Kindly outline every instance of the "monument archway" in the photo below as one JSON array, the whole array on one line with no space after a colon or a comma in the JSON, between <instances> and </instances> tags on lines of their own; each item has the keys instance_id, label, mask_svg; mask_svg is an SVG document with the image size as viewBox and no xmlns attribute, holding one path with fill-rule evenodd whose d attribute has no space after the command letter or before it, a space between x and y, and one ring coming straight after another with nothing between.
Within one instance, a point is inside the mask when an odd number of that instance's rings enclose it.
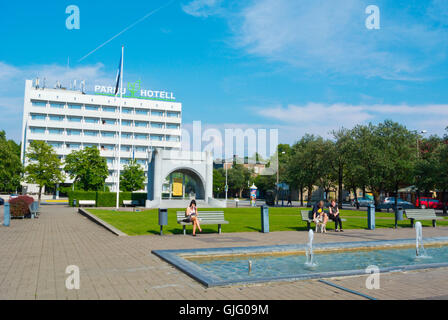
<instances>
[{"instance_id":1,"label":"monument archway","mask_svg":"<svg viewBox=\"0 0 448 320\"><path fill-rule=\"evenodd\" d=\"M169 205L166 201L173 200L188 199L192 198L209 203L213 200L212 190L213 186L213 160L210 152L196 152L176 150L171 150L155 149L150 155L148 165L148 198L147 207L160 207L164 202L164 205Z\"/></svg>"}]
</instances>

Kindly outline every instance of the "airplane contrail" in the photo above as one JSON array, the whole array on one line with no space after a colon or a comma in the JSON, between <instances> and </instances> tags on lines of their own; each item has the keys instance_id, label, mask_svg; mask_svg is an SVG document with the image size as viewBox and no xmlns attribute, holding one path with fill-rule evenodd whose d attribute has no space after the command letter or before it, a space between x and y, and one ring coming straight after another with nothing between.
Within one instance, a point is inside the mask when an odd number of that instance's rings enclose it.
<instances>
[{"instance_id":1,"label":"airplane contrail","mask_svg":"<svg viewBox=\"0 0 448 320\"><path fill-rule=\"evenodd\" d=\"M144 16L124 29L96 48L78 60L78 62L80 62L101 48L111 41L113 40L136 25L162 9L168 6L173 2L176 0L171 0L171 1L164 5L148 13Z\"/></svg>"}]
</instances>

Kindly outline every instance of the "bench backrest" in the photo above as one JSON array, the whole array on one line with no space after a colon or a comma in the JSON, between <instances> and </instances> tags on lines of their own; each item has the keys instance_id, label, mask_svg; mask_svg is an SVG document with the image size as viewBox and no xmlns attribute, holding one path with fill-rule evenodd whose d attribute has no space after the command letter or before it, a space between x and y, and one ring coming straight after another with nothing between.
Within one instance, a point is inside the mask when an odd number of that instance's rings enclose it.
<instances>
[{"instance_id":1,"label":"bench backrest","mask_svg":"<svg viewBox=\"0 0 448 320\"><path fill-rule=\"evenodd\" d=\"M222 211L199 211L198 215L202 222L203 221L211 222L216 221L225 221L224 218L224 212ZM176 212L177 216L177 222L186 218L185 213L185 211L178 211Z\"/></svg>"},{"instance_id":2,"label":"bench backrest","mask_svg":"<svg viewBox=\"0 0 448 320\"><path fill-rule=\"evenodd\" d=\"M312 210L301 210L301 216L303 221L312 221L313 219L313 215ZM324 209L324 212L327 214L329 214L329 211L326 209Z\"/></svg>"},{"instance_id":3,"label":"bench backrest","mask_svg":"<svg viewBox=\"0 0 448 320\"><path fill-rule=\"evenodd\" d=\"M436 219L435 209L406 209L405 211L407 219L427 219L429 220Z\"/></svg>"},{"instance_id":4,"label":"bench backrest","mask_svg":"<svg viewBox=\"0 0 448 320\"><path fill-rule=\"evenodd\" d=\"M301 214L302 220L307 221L311 221L313 219L312 210L301 210Z\"/></svg>"},{"instance_id":5,"label":"bench backrest","mask_svg":"<svg viewBox=\"0 0 448 320\"><path fill-rule=\"evenodd\" d=\"M139 205L141 203L140 200L123 200L123 204L127 204L125 205L132 204Z\"/></svg>"},{"instance_id":6,"label":"bench backrest","mask_svg":"<svg viewBox=\"0 0 448 320\"><path fill-rule=\"evenodd\" d=\"M95 204L96 202L96 200L79 200L79 204Z\"/></svg>"}]
</instances>

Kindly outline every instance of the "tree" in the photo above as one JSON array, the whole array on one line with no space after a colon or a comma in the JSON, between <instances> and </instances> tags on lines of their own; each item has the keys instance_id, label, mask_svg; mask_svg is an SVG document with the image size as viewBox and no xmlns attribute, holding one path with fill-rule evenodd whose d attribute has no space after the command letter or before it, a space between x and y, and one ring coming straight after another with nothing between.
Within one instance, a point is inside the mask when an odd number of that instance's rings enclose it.
<instances>
[{"instance_id":1,"label":"tree","mask_svg":"<svg viewBox=\"0 0 448 320\"><path fill-rule=\"evenodd\" d=\"M225 191L225 175L223 167L218 169L213 169L213 192L216 198L221 192Z\"/></svg>"},{"instance_id":2,"label":"tree","mask_svg":"<svg viewBox=\"0 0 448 320\"><path fill-rule=\"evenodd\" d=\"M74 183L79 184L80 189L87 191L96 191L104 189L105 180L109 174L106 159L100 156L99 150L95 147L88 147L78 151L73 151L66 157L64 170L68 173L71 179L74 179Z\"/></svg>"},{"instance_id":3,"label":"tree","mask_svg":"<svg viewBox=\"0 0 448 320\"><path fill-rule=\"evenodd\" d=\"M39 186L39 193L38 200L40 204L41 194L43 186L53 187L64 180L64 174L60 168L62 164L53 148L44 141L31 141L30 145L26 154L29 162L25 169L26 177L26 182L36 184Z\"/></svg>"},{"instance_id":4,"label":"tree","mask_svg":"<svg viewBox=\"0 0 448 320\"><path fill-rule=\"evenodd\" d=\"M251 171L245 167L241 164L238 164L234 163L232 168L228 170L228 179L229 189L233 191L238 193L239 197L242 197L242 194L245 188L247 188L248 181L250 181L251 175Z\"/></svg>"},{"instance_id":5,"label":"tree","mask_svg":"<svg viewBox=\"0 0 448 320\"><path fill-rule=\"evenodd\" d=\"M407 186L414 181L415 166L417 158L417 152L416 147L417 135L409 130L404 126L386 119L386 121L377 125L377 134L380 138L381 143L381 147L385 156L386 165L385 180L387 181L386 186L387 189L395 192L395 208L397 208L398 202L398 190L400 186Z\"/></svg>"},{"instance_id":6,"label":"tree","mask_svg":"<svg viewBox=\"0 0 448 320\"><path fill-rule=\"evenodd\" d=\"M442 139L434 137L430 137L430 152L423 153L421 158L417 162L415 176L419 177L417 181L417 187L426 191L437 190L442 193L443 213L447 215L447 206L446 208L448 189L448 127L447 129L447 133Z\"/></svg>"},{"instance_id":7,"label":"tree","mask_svg":"<svg viewBox=\"0 0 448 320\"><path fill-rule=\"evenodd\" d=\"M22 164L20 160L20 146L11 140L6 140L6 136L4 131L0 131L0 191L7 192L15 192L20 187L21 175L23 172L23 168Z\"/></svg>"},{"instance_id":8,"label":"tree","mask_svg":"<svg viewBox=\"0 0 448 320\"><path fill-rule=\"evenodd\" d=\"M348 178L347 177L346 173L351 162L353 162L352 155L355 146L352 138L351 131L345 128L340 129L331 132L336 142L329 144L328 156L329 154L329 163L332 169L334 175L338 185L338 207L342 210L343 193L344 177ZM351 181L349 180L345 185L349 186ZM356 196L356 186L355 188L355 198Z\"/></svg>"},{"instance_id":9,"label":"tree","mask_svg":"<svg viewBox=\"0 0 448 320\"><path fill-rule=\"evenodd\" d=\"M135 160L131 160L127 165L125 165L124 169L121 174L120 179L120 190L123 191L132 192L144 189L145 185L144 186L145 177L144 170Z\"/></svg>"},{"instance_id":10,"label":"tree","mask_svg":"<svg viewBox=\"0 0 448 320\"><path fill-rule=\"evenodd\" d=\"M448 186L448 126L446 129L447 133L444 137L443 141L440 145L436 150L435 155L436 162L436 167L434 168L434 172L437 172L437 178L435 181L435 186L437 189L442 191L443 214L447 214L447 205L448 198L447 200Z\"/></svg>"}]
</instances>

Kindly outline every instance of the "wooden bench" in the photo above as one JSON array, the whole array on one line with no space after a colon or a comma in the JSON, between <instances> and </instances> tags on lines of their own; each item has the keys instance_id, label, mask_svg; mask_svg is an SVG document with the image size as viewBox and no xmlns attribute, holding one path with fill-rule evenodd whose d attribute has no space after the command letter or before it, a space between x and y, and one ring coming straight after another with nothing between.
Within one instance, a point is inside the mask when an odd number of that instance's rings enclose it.
<instances>
[{"instance_id":1,"label":"wooden bench","mask_svg":"<svg viewBox=\"0 0 448 320\"><path fill-rule=\"evenodd\" d=\"M229 222L225 220L224 219L224 212L222 211L199 211L198 214L199 221L201 226L204 225L218 225L218 233L221 234L221 225L224 224L228 224ZM186 219L185 212L186 211L177 211L177 223L182 225L183 227L183 233L185 236L186 232L186 225L189 225L193 223L189 222L185 222L182 220Z\"/></svg>"},{"instance_id":2,"label":"wooden bench","mask_svg":"<svg viewBox=\"0 0 448 320\"><path fill-rule=\"evenodd\" d=\"M301 210L301 215L302 221L306 221L307 223L307 229L310 230L311 228L311 223L314 223L313 219L313 215L312 210ZM329 212L328 210L324 210L328 217L329 214ZM346 221L346 219L342 218L341 217L341 221ZM334 221L330 219L329 217L329 221Z\"/></svg>"},{"instance_id":3,"label":"wooden bench","mask_svg":"<svg viewBox=\"0 0 448 320\"><path fill-rule=\"evenodd\" d=\"M123 200L123 206L125 207L129 206L134 207L142 205L140 204L142 203L138 200Z\"/></svg>"},{"instance_id":4,"label":"wooden bench","mask_svg":"<svg viewBox=\"0 0 448 320\"><path fill-rule=\"evenodd\" d=\"M434 209L406 209L405 212L407 219L410 219L411 223L411 227L414 227L414 224L415 220L432 220L432 223L433 227L436 227L436 220L440 220L441 219L436 216Z\"/></svg>"},{"instance_id":5,"label":"wooden bench","mask_svg":"<svg viewBox=\"0 0 448 320\"><path fill-rule=\"evenodd\" d=\"M96 206L96 200L79 200L79 207L84 206Z\"/></svg>"}]
</instances>

